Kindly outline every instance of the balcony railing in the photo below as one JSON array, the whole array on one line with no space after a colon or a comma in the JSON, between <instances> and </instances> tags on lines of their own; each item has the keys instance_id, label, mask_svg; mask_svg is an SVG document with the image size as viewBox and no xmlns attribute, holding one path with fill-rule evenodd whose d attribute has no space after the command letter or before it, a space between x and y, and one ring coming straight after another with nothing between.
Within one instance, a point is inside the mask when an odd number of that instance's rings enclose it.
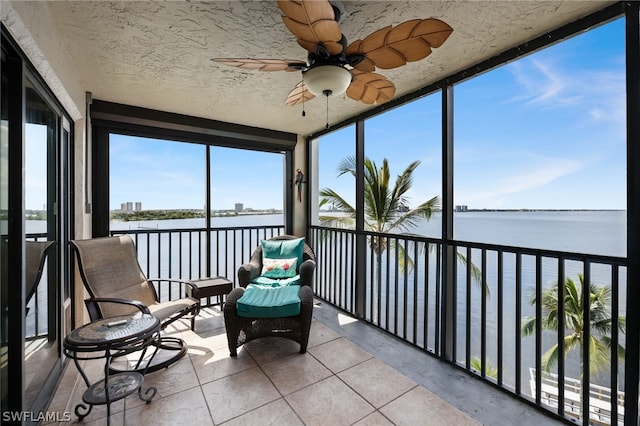
<instances>
[{"instance_id":1,"label":"balcony railing","mask_svg":"<svg viewBox=\"0 0 640 426\"><path fill-rule=\"evenodd\" d=\"M618 345L624 343L620 317L626 303L626 262L624 258L457 241L445 245L440 239L323 228L314 226L310 232L319 263L315 292L317 296L435 356L450 360L460 367L545 410L552 411L567 419L576 418L576 409L566 410L575 403L575 393L566 384L584 381L589 387L580 388L577 413L590 413L588 423L600 424L607 419L623 419L623 406L602 399L595 401L589 390L603 388L614 394L623 392L619 377L624 373ZM611 289L604 308L608 323L589 318L597 314L589 290L583 294L580 306L556 302L566 298L565 285L552 285L571 279L582 294L581 275L586 289L593 285ZM543 370L544 356L555 344L560 354L569 351L567 358L559 356L549 372ZM583 347L575 341L590 341L590 336L603 342L606 352L590 353L590 345ZM557 379L555 400L549 399L546 379L551 374ZM600 374L583 367L604 357L607 361ZM535 317L535 329L530 337L523 334L523 323ZM356 253L357 238L363 238L363 254ZM555 297L555 313L549 313L549 301ZM580 323L564 324L565 316ZM522 386L529 383L531 371L534 378L531 386ZM610 333L599 334L599 329L608 329ZM550 329L555 320L556 330Z\"/></svg>"},{"instance_id":2,"label":"balcony railing","mask_svg":"<svg viewBox=\"0 0 640 426\"><path fill-rule=\"evenodd\" d=\"M236 272L239 266L249 261L251 255L261 240L282 234L284 230L284 225L272 225L274 226L213 228L209 230L202 228L176 229L142 229L111 231L111 235L130 235L136 244L139 263L148 278L167 278L187 280L211 276L224 276L234 281ZM160 291L159 297L164 297Z\"/></svg>"},{"instance_id":3,"label":"balcony railing","mask_svg":"<svg viewBox=\"0 0 640 426\"><path fill-rule=\"evenodd\" d=\"M514 395L566 419L580 418L581 413L590 413L587 423L600 424L623 419L624 408L605 396L594 401L593 390L598 389L602 394L619 395L616 401L623 401L624 388L620 380L624 366L619 359L618 344L625 342L619 318L624 312L626 297L626 262L624 258L457 241L446 243L439 239L314 227L310 229L309 240L317 255L318 265L315 281L316 296L423 350L427 354L445 359ZM137 246L140 264L148 277L191 279L207 276L223 275L234 281L237 268L247 261L260 240L284 233L283 226L201 229L142 229L111 232L131 235ZM580 274L587 289L592 285L610 287L611 294L605 309L609 318L610 333L603 338L589 322L591 303L588 293L582 299L581 311L571 313L584 319L581 339L587 340L592 336L608 342L607 353L591 353L589 348L571 347L565 337L576 331L561 319L557 325L558 332L548 328L543 320L548 313L542 302L555 284L572 278L581 292ZM550 371L543 370L544 354L557 343L560 354L572 348L566 359L560 355ZM608 362L599 375L584 367L601 354ZM522 335L523 324L530 316L536 319L535 329L531 336ZM560 303L556 308L559 319L573 307ZM564 286L557 286L557 300L564 300ZM158 289L162 298L177 297L170 292Z\"/></svg>"}]
</instances>

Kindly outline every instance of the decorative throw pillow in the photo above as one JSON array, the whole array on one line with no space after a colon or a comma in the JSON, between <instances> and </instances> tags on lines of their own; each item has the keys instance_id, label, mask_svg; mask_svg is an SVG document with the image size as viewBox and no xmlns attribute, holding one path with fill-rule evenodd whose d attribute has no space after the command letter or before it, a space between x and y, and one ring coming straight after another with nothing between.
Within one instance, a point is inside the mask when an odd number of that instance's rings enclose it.
<instances>
[{"instance_id":1,"label":"decorative throw pillow","mask_svg":"<svg viewBox=\"0 0 640 426\"><path fill-rule=\"evenodd\" d=\"M265 258L272 259L286 259L297 258L297 266L301 265L303 261L304 238L296 238L298 239L284 240L262 240L261 243L263 255L263 262Z\"/></svg>"},{"instance_id":2,"label":"decorative throw pillow","mask_svg":"<svg viewBox=\"0 0 640 426\"><path fill-rule=\"evenodd\" d=\"M263 266L261 275L266 277L273 278L288 278L296 276L297 264L297 258L293 258L285 259L277 259L263 258Z\"/></svg>"}]
</instances>

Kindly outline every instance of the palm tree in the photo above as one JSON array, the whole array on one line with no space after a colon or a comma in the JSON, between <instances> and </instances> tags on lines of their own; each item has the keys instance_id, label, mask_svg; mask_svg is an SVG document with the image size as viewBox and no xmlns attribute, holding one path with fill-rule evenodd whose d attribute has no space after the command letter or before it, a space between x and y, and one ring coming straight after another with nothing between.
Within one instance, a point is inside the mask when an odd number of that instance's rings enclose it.
<instances>
[{"instance_id":1,"label":"palm tree","mask_svg":"<svg viewBox=\"0 0 640 426\"><path fill-rule=\"evenodd\" d=\"M609 309L611 298L611 287L589 283L589 325L590 329L589 338L589 371L597 374L607 366L610 358L611 346L612 319ZM583 300L583 292L585 287L583 274L578 274L580 287L570 278L565 279L564 286L564 322L565 328L568 333L564 338L564 353L565 359L571 350L579 350L580 364L580 382L583 381L584 362L582 348L584 341L584 332L585 324ZM542 312L541 325L542 329L558 332L559 303L558 298L558 285L556 281L551 287L542 293ZM557 343L543 354L541 364L543 371L548 372L558 360L559 354L559 347ZM536 326L536 317L526 317L522 327L522 335L527 336L535 334ZM624 333L626 326L626 317L618 317L618 330ZM624 358L625 350L623 346L618 345L618 354L620 358ZM582 392L579 392L580 406L582 408ZM532 306L537 302L534 295L531 300ZM611 403L616 403L618 399L614 397Z\"/></svg>"},{"instance_id":2,"label":"palm tree","mask_svg":"<svg viewBox=\"0 0 640 426\"><path fill-rule=\"evenodd\" d=\"M415 227L421 219L430 220L433 210L439 207L438 197L436 196L411 209L408 208L408 199L406 195L413 183L413 173L420 164L417 160L408 165L402 173L396 177L395 185L391 188L391 175L387 159L383 159L383 164L379 169L375 162L365 157L364 166L364 184L365 230L380 233L387 233L396 232L407 233ZM347 215L337 216L320 216L320 222L325 225L346 228L351 228L355 227L356 209L333 189L323 189L319 192L321 197L320 206L331 204ZM356 157L350 156L341 161L338 167L338 177L348 173L356 177ZM376 253L378 260L381 255L388 247L389 239L381 236L374 236L369 239L370 248ZM404 255L404 245L395 242L393 249L398 250L401 267L412 267L413 263L411 259ZM404 264L404 258L408 259L408 265Z\"/></svg>"},{"instance_id":3,"label":"palm tree","mask_svg":"<svg viewBox=\"0 0 640 426\"><path fill-rule=\"evenodd\" d=\"M611 346L612 319L609 308L611 301L611 287L590 283L589 288L589 325L590 329L589 342L589 371L596 374L606 367L610 358ZM564 324L568 334L564 338L564 353L565 359L569 352L576 349L580 349L580 368L583 372L582 345L584 341L583 331L585 327L583 301L583 291L585 287L583 274L578 274L579 286L572 279L567 278L564 283ZM558 283L556 282L542 293L542 311L541 326L543 330L558 332L558 317L559 313L558 292ZM559 347L557 343L542 355L542 369L548 373L559 358ZM536 317L527 317L522 325L522 335L527 336L535 334L536 326ZM618 317L618 328L620 332L624 332L626 327L626 317ZM624 347L618 345L618 355L624 359ZM534 295L531 300L532 306L537 303Z\"/></svg>"},{"instance_id":4,"label":"palm tree","mask_svg":"<svg viewBox=\"0 0 640 426\"><path fill-rule=\"evenodd\" d=\"M391 187L391 175L387 159L383 159L380 169L369 157L364 159L364 226L365 230L377 233L391 233L395 232L410 235L410 231L418 225L419 221L424 219L429 220L434 210L439 207L439 200L436 196L410 209L407 194L413 183L413 172L420 165L420 161L414 161L408 165L402 173L396 177L393 187ZM325 188L320 191L320 207L329 204L346 214L335 216L320 216L320 222L324 225L351 229L355 228L356 209L334 190ZM406 247L396 239L377 235L369 237L369 244L376 256L376 266L377 284L380 288L382 275L382 253L388 248L396 251L401 270L413 268L413 260L407 254ZM338 166L338 178L346 173L356 177L356 158L351 156L342 160ZM480 282L481 272L475 265L471 264L471 269L474 280ZM458 260L466 264L466 259L462 253L457 253Z\"/></svg>"}]
</instances>

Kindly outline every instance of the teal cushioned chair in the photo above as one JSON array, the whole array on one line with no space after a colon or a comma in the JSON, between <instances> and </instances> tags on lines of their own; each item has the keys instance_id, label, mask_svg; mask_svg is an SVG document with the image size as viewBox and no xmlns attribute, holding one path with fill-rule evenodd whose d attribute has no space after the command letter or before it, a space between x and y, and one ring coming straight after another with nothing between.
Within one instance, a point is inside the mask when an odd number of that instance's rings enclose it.
<instances>
[{"instance_id":1,"label":"teal cushioned chair","mask_svg":"<svg viewBox=\"0 0 640 426\"><path fill-rule=\"evenodd\" d=\"M262 243L254 251L249 262L238 269L238 283L240 287L234 289L228 296L223 309L229 348L231 356L237 356L237 348L249 341L263 337L284 337L300 343L300 353L305 353L308 341L313 309L313 297L312 284L316 263L315 253L303 240L300 245L302 249L300 261L296 262L295 275L281 278L262 277L263 267L263 247L266 251L265 256L286 259L290 257L295 249L291 244L297 244L299 237L291 235L280 235L265 241L264 248ZM243 297L248 286L257 284L274 287L286 287L282 293L274 297L275 292L266 288L259 289L251 294L251 298ZM275 307L261 301L260 292L274 298L281 306ZM291 305L299 303L299 309ZM297 290L297 299L293 289Z\"/></svg>"}]
</instances>

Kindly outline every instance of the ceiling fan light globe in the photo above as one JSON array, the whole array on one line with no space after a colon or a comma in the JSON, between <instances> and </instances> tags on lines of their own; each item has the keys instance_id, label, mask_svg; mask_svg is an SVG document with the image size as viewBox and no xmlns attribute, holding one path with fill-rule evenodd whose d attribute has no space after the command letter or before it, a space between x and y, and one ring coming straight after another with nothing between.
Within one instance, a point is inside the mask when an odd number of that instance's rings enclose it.
<instances>
[{"instance_id":1,"label":"ceiling fan light globe","mask_svg":"<svg viewBox=\"0 0 640 426\"><path fill-rule=\"evenodd\" d=\"M307 70L303 75L303 81L310 92L317 96L338 96L345 92L352 80L352 75L350 71L343 67L338 65L317 65Z\"/></svg>"}]
</instances>

